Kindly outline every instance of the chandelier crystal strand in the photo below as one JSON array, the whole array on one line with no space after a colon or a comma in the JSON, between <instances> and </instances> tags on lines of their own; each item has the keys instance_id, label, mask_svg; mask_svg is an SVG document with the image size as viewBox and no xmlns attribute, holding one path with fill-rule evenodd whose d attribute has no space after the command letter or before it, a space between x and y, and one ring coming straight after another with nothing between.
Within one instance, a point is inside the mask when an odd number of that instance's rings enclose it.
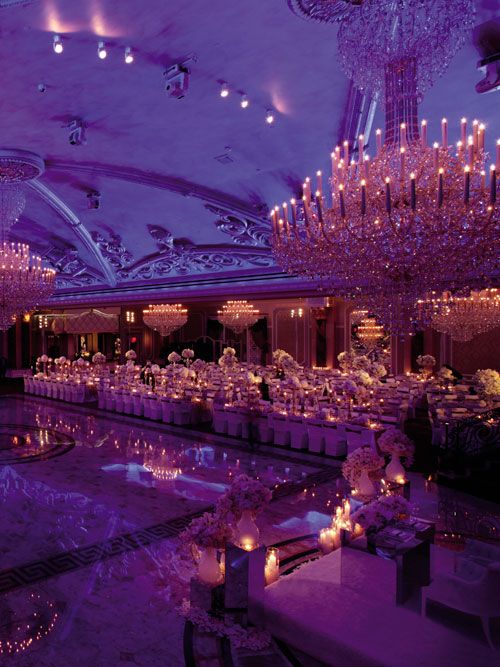
<instances>
[{"instance_id":1,"label":"chandelier crystal strand","mask_svg":"<svg viewBox=\"0 0 500 667\"><path fill-rule=\"evenodd\" d=\"M438 296L432 295L418 302L419 317L430 323L433 328L442 333L447 334L455 341L466 342L471 340L478 335L500 326L500 290L492 288L479 291L472 291L469 296L454 296L449 293L444 293Z\"/></svg>"},{"instance_id":2,"label":"chandelier crystal strand","mask_svg":"<svg viewBox=\"0 0 500 667\"><path fill-rule=\"evenodd\" d=\"M256 323L259 318L259 310L255 308L245 300L231 300L226 302L218 312L218 321L224 326L239 334L248 327Z\"/></svg>"},{"instance_id":3,"label":"chandelier crystal strand","mask_svg":"<svg viewBox=\"0 0 500 667\"><path fill-rule=\"evenodd\" d=\"M32 310L51 295L55 286L55 270L43 267L41 258L30 253L29 245L4 242L0 246L0 330L5 331L14 323L16 315Z\"/></svg>"},{"instance_id":4,"label":"chandelier crystal strand","mask_svg":"<svg viewBox=\"0 0 500 667\"><path fill-rule=\"evenodd\" d=\"M465 42L474 24L474 0L446 0L446 2L433 0L392 0L383 3L379 0L363 0L360 6L346 13L340 25L338 36L338 44L341 63L346 74L358 88L369 93L377 93L383 89L388 75L388 67L393 68L394 64L412 63L419 98L447 68L451 60ZM317 6L321 0L308 0Z\"/></svg>"},{"instance_id":5,"label":"chandelier crystal strand","mask_svg":"<svg viewBox=\"0 0 500 667\"><path fill-rule=\"evenodd\" d=\"M0 218L1 222L0 229L0 243L6 242L11 228L18 220L25 206L25 196L19 184L5 184L0 181Z\"/></svg>"},{"instance_id":6,"label":"chandelier crystal strand","mask_svg":"<svg viewBox=\"0 0 500 667\"><path fill-rule=\"evenodd\" d=\"M167 336L180 328L187 322L188 310L180 304L161 304L157 305L151 305L143 311L143 321L149 327L159 332L163 336Z\"/></svg>"}]
</instances>

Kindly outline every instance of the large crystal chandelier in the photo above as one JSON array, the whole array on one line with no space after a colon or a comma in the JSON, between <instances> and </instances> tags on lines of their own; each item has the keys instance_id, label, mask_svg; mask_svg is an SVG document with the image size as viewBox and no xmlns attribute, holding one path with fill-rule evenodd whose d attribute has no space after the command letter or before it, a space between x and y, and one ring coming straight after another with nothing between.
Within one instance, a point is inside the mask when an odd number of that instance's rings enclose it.
<instances>
[{"instance_id":1,"label":"large crystal chandelier","mask_svg":"<svg viewBox=\"0 0 500 667\"><path fill-rule=\"evenodd\" d=\"M394 0L390 9L373 0L365 0L361 7L352 10L342 26L341 53L348 54L353 63L376 62L377 80L371 70L368 79L385 88L385 138L379 129L376 133L375 155L371 160L367 153L363 135L359 137L355 152L347 140L331 152L331 173L325 184L321 171L317 172L315 185L308 177L303 184L301 197L272 210L273 250L279 264L290 273L316 279L336 293L356 300L371 312L376 312L381 322L393 333L409 333L416 321L415 302L427 291L459 288L480 283L498 269L499 245L499 210L497 202L497 176L500 169L500 147L497 143L496 165L486 166L485 127L476 120L468 127L466 119L460 120L457 145L450 145L448 121L443 118L440 129L441 141L429 145L427 122L418 123L417 108L421 93L432 79L431 73L443 68L432 57L423 58L419 39L432 51L437 40L452 51L470 26L472 14L470 1L432 2L428 0ZM373 38L382 51L373 56ZM347 40L348 33L357 39L354 45Z\"/></svg>"},{"instance_id":2,"label":"large crystal chandelier","mask_svg":"<svg viewBox=\"0 0 500 667\"><path fill-rule=\"evenodd\" d=\"M372 317L365 317L357 327L357 331L356 332L358 337L366 348L370 350L374 348L379 341L384 337L384 329L382 325L377 324L376 318Z\"/></svg>"},{"instance_id":3,"label":"large crystal chandelier","mask_svg":"<svg viewBox=\"0 0 500 667\"><path fill-rule=\"evenodd\" d=\"M431 326L438 331L449 335L454 341L465 342L469 341L478 335L492 329L500 326L500 290L493 288L478 291L472 291L469 296L455 296L449 293L444 293L440 295L430 295L425 299L419 300L418 305L419 316L430 322Z\"/></svg>"},{"instance_id":4,"label":"large crystal chandelier","mask_svg":"<svg viewBox=\"0 0 500 667\"><path fill-rule=\"evenodd\" d=\"M222 310L218 310L218 321L224 326L239 334L248 327L256 323L259 317L259 310L255 308L245 300L229 300L222 306Z\"/></svg>"},{"instance_id":5,"label":"large crystal chandelier","mask_svg":"<svg viewBox=\"0 0 500 667\"><path fill-rule=\"evenodd\" d=\"M31 254L29 246L21 243L9 243L8 239L11 228L17 221L24 208L25 200L22 183L38 177L43 171L43 162L38 156L25 151L5 150L0 149L0 331L7 331L15 321L16 316L34 309L51 295L55 287L55 270L42 267L42 261L39 256Z\"/></svg>"},{"instance_id":6,"label":"large crystal chandelier","mask_svg":"<svg viewBox=\"0 0 500 667\"><path fill-rule=\"evenodd\" d=\"M163 336L167 336L177 330L185 324L187 320L188 310L180 304L159 304L157 305L151 305L143 311L143 320L146 325L157 331Z\"/></svg>"}]
</instances>

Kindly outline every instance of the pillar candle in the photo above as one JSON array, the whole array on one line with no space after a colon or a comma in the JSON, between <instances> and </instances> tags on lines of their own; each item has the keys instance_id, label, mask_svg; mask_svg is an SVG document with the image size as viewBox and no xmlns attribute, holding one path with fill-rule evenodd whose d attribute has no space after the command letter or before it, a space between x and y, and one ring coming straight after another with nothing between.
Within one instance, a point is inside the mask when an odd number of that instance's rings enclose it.
<instances>
[{"instance_id":1,"label":"pillar candle","mask_svg":"<svg viewBox=\"0 0 500 667\"><path fill-rule=\"evenodd\" d=\"M479 150L484 150L485 144L485 126L484 124L480 124L478 130L478 146Z\"/></svg>"},{"instance_id":2,"label":"pillar candle","mask_svg":"<svg viewBox=\"0 0 500 667\"><path fill-rule=\"evenodd\" d=\"M485 170L481 170L480 175L481 173L481 187L482 191L484 191L486 187L486 174Z\"/></svg>"},{"instance_id":3,"label":"pillar candle","mask_svg":"<svg viewBox=\"0 0 500 667\"><path fill-rule=\"evenodd\" d=\"M444 169L440 167L438 174L438 206L442 206L443 200L443 179Z\"/></svg>"},{"instance_id":4,"label":"pillar candle","mask_svg":"<svg viewBox=\"0 0 500 667\"><path fill-rule=\"evenodd\" d=\"M497 139L496 146L496 171L499 172L500 172L500 139Z\"/></svg>"},{"instance_id":5,"label":"pillar candle","mask_svg":"<svg viewBox=\"0 0 500 667\"><path fill-rule=\"evenodd\" d=\"M416 209L416 181L415 174L412 172L410 175L410 187L411 205L411 209L414 210Z\"/></svg>"},{"instance_id":6,"label":"pillar candle","mask_svg":"<svg viewBox=\"0 0 500 667\"><path fill-rule=\"evenodd\" d=\"M433 147L434 151L433 158L433 165L436 170L438 169L439 163L439 144L436 142L434 142Z\"/></svg>"},{"instance_id":7,"label":"pillar candle","mask_svg":"<svg viewBox=\"0 0 500 667\"><path fill-rule=\"evenodd\" d=\"M448 146L448 136L447 119L443 118L441 122L442 136L442 144L443 148L447 148Z\"/></svg>"},{"instance_id":8,"label":"pillar candle","mask_svg":"<svg viewBox=\"0 0 500 667\"><path fill-rule=\"evenodd\" d=\"M322 186L322 173L319 169L316 174L317 178L317 191L319 191L320 195L321 197L323 193Z\"/></svg>"},{"instance_id":9,"label":"pillar candle","mask_svg":"<svg viewBox=\"0 0 500 667\"><path fill-rule=\"evenodd\" d=\"M337 169L337 156L334 150L331 154L331 172L332 184L333 186L333 181L335 180Z\"/></svg>"},{"instance_id":10,"label":"pillar candle","mask_svg":"<svg viewBox=\"0 0 500 667\"><path fill-rule=\"evenodd\" d=\"M473 134L472 132L474 149L476 151L478 148L478 136L479 124L478 120L475 119L473 122Z\"/></svg>"},{"instance_id":11,"label":"pillar candle","mask_svg":"<svg viewBox=\"0 0 500 667\"><path fill-rule=\"evenodd\" d=\"M467 165L464 170L464 203L468 203L469 202L470 192L470 169L468 165Z\"/></svg>"},{"instance_id":12,"label":"pillar candle","mask_svg":"<svg viewBox=\"0 0 500 667\"><path fill-rule=\"evenodd\" d=\"M470 168L474 167L473 166L474 160L474 146L473 137L471 134L468 139L468 163Z\"/></svg>"},{"instance_id":13,"label":"pillar candle","mask_svg":"<svg viewBox=\"0 0 500 667\"><path fill-rule=\"evenodd\" d=\"M423 146L427 146L427 122L425 119L421 121L421 142Z\"/></svg>"},{"instance_id":14,"label":"pillar candle","mask_svg":"<svg viewBox=\"0 0 500 667\"><path fill-rule=\"evenodd\" d=\"M316 203L317 210L318 220L321 224L323 221L322 200L321 194L319 190L317 190L315 195Z\"/></svg>"},{"instance_id":15,"label":"pillar candle","mask_svg":"<svg viewBox=\"0 0 500 667\"><path fill-rule=\"evenodd\" d=\"M390 185L390 181L389 177L386 177L385 181L386 185L386 210L389 214L391 211L391 204Z\"/></svg>"},{"instance_id":16,"label":"pillar candle","mask_svg":"<svg viewBox=\"0 0 500 667\"><path fill-rule=\"evenodd\" d=\"M363 179L361 182L361 214L365 216L366 210L366 181Z\"/></svg>"},{"instance_id":17,"label":"pillar candle","mask_svg":"<svg viewBox=\"0 0 500 667\"><path fill-rule=\"evenodd\" d=\"M490 203L493 204L496 202L496 192L497 188L496 177L496 170L495 165L492 164L490 167Z\"/></svg>"},{"instance_id":18,"label":"pillar candle","mask_svg":"<svg viewBox=\"0 0 500 667\"><path fill-rule=\"evenodd\" d=\"M405 154L406 152L404 147L402 146L400 149L400 165L401 175L400 173L401 178L401 182L404 183L405 179Z\"/></svg>"},{"instance_id":19,"label":"pillar candle","mask_svg":"<svg viewBox=\"0 0 500 667\"><path fill-rule=\"evenodd\" d=\"M343 186L341 183L339 186L339 193L340 213L341 217L344 218L346 217L344 198Z\"/></svg>"},{"instance_id":20,"label":"pillar candle","mask_svg":"<svg viewBox=\"0 0 500 667\"><path fill-rule=\"evenodd\" d=\"M358 138L358 163L360 166L360 168L363 164L364 148L364 135L360 134Z\"/></svg>"},{"instance_id":21,"label":"pillar candle","mask_svg":"<svg viewBox=\"0 0 500 667\"><path fill-rule=\"evenodd\" d=\"M405 123L401 123L400 128L400 144L402 147L406 147L407 143L406 130L406 125Z\"/></svg>"},{"instance_id":22,"label":"pillar candle","mask_svg":"<svg viewBox=\"0 0 500 667\"><path fill-rule=\"evenodd\" d=\"M346 165L350 164L349 163L349 143L346 139L343 144L344 150L344 160Z\"/></svg>"},{"instance_id":23,"label":"pillar candle","mask_svg":"<svg viewBox=\"0 0 500 667\"><path fill-rule=\"evenodd\" d=\"M288 224L288 214L287 203L285 202L284 201L282 205L283 209L283 218L286 224L287 222Z\"/></svg>"},{"instance_id":24,"label":"pillar candle","mask_svg":"<svg viewBox=\"0 0 500 667\"><path fill-rule=\"evenodd\" d=\"M369 173L370 159L368 155L365 155L364 158L364 173L363 175L365 180L368 180L369 176Z\"/></svg>"},{"instance_id":25,"label":"pillar candle","mask_svg":"<svg viewBox=\"0 0 500 667\"><path fill-rule=\"evenodd\" d=\"M377 128L376 133L376 144L377 154L379 154L382 149L382 130Z\"/></svg>"},{"instance_id":26,"label":"pillar candle","mask_svg":"<svg viewBox=\"0 0 500 667\"><path fill-rule=\"evenodd\" d=\"M464 146L466 145L467 137L467 121L465 117L464 116L461 120L461 124L460 128L461 132L461 141Z\"/></svg>"},{"instance_id":27,"label":"pillar candle","mask_svg":"<svg viewBox=\"0 0 500 667\"><path fill-rule=\"evenodd\" d=\"M292 198L290 202L291 206L291 214L293 227L296 228L296 200Z\"/></svg>"}]
</instances>

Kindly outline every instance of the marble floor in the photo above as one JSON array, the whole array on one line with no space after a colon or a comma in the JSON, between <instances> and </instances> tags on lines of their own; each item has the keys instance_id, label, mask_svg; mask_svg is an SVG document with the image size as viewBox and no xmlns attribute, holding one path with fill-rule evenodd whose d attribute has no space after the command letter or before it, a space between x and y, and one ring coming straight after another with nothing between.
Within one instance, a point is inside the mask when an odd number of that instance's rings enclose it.
<instances>
[{"instance_id":1,"label":"marble floor","mask_svg":"<svg viewBox=\"0 0 500 667\"><path fill-rule=\"evenodd\" d=\"M276 498L259 520L264 543L270 544L316 531L329 523L329 509L341 491L338 462L268 447L252 448L232 440L154 424L135 418L120 416L30 397L0 397L0 648L2 665L53 667L108 667L124 664L156 666L184 665L182 638L184 622L175 610L171 572L180 565L173 558L177 537L193 516L211 505L238 473L251 471L276 489ZM438 520L440 530L453 532L458 510L463 520L497 522L500 508L439 489L415 475L412 479L412 498L420 515ZM481 632L473 630L471 634L481 642ZM179 579L188 574L176 571Z\"/></svg>"}]
</instances>

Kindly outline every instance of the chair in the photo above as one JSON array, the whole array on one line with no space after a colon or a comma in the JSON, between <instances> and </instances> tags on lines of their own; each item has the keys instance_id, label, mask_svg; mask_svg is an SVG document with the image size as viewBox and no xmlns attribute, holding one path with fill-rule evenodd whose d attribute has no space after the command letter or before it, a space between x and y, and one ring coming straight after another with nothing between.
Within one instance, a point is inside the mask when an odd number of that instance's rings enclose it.
<instances>
[{"instance_id":1,"label":"chair","mask_svg":"<svg viewBox=\"0 0 500 667\"><path fill-rule=\"evenodd\" d=\"M322 420L308 420L307 424L307 428L309 447L309 452L319 453L323 453L325 450L325 431L323 428L323 424Z\"/></svg>"},{"instance_id":2,"label":"chair","mask_svg":"<svg viewBox=\"0 0 500 667\"><path fill-rule=\"evenodd\" d=\"M302 417L298 417L290 416L289 419L290 441L291 448L294 449L304 450L308 448L308 441L307 428Z\"/></svg>"},{"instance_id":3,"label":"chair","mask_svg":"<svg viewBox=\"0 0 500 667\"><path fill-rule=\"evenodd\" d=\"M431 585L422 589L422 616L426 615L427 602L430 600L459 611L480 617L486 639L491 648L495 648L491 638L489 620L500 615L500 561L491 561L487 567L482 567L471 562L463 565L459 573L441 575L435 578Z\"/></svg>"}]
</instances>

